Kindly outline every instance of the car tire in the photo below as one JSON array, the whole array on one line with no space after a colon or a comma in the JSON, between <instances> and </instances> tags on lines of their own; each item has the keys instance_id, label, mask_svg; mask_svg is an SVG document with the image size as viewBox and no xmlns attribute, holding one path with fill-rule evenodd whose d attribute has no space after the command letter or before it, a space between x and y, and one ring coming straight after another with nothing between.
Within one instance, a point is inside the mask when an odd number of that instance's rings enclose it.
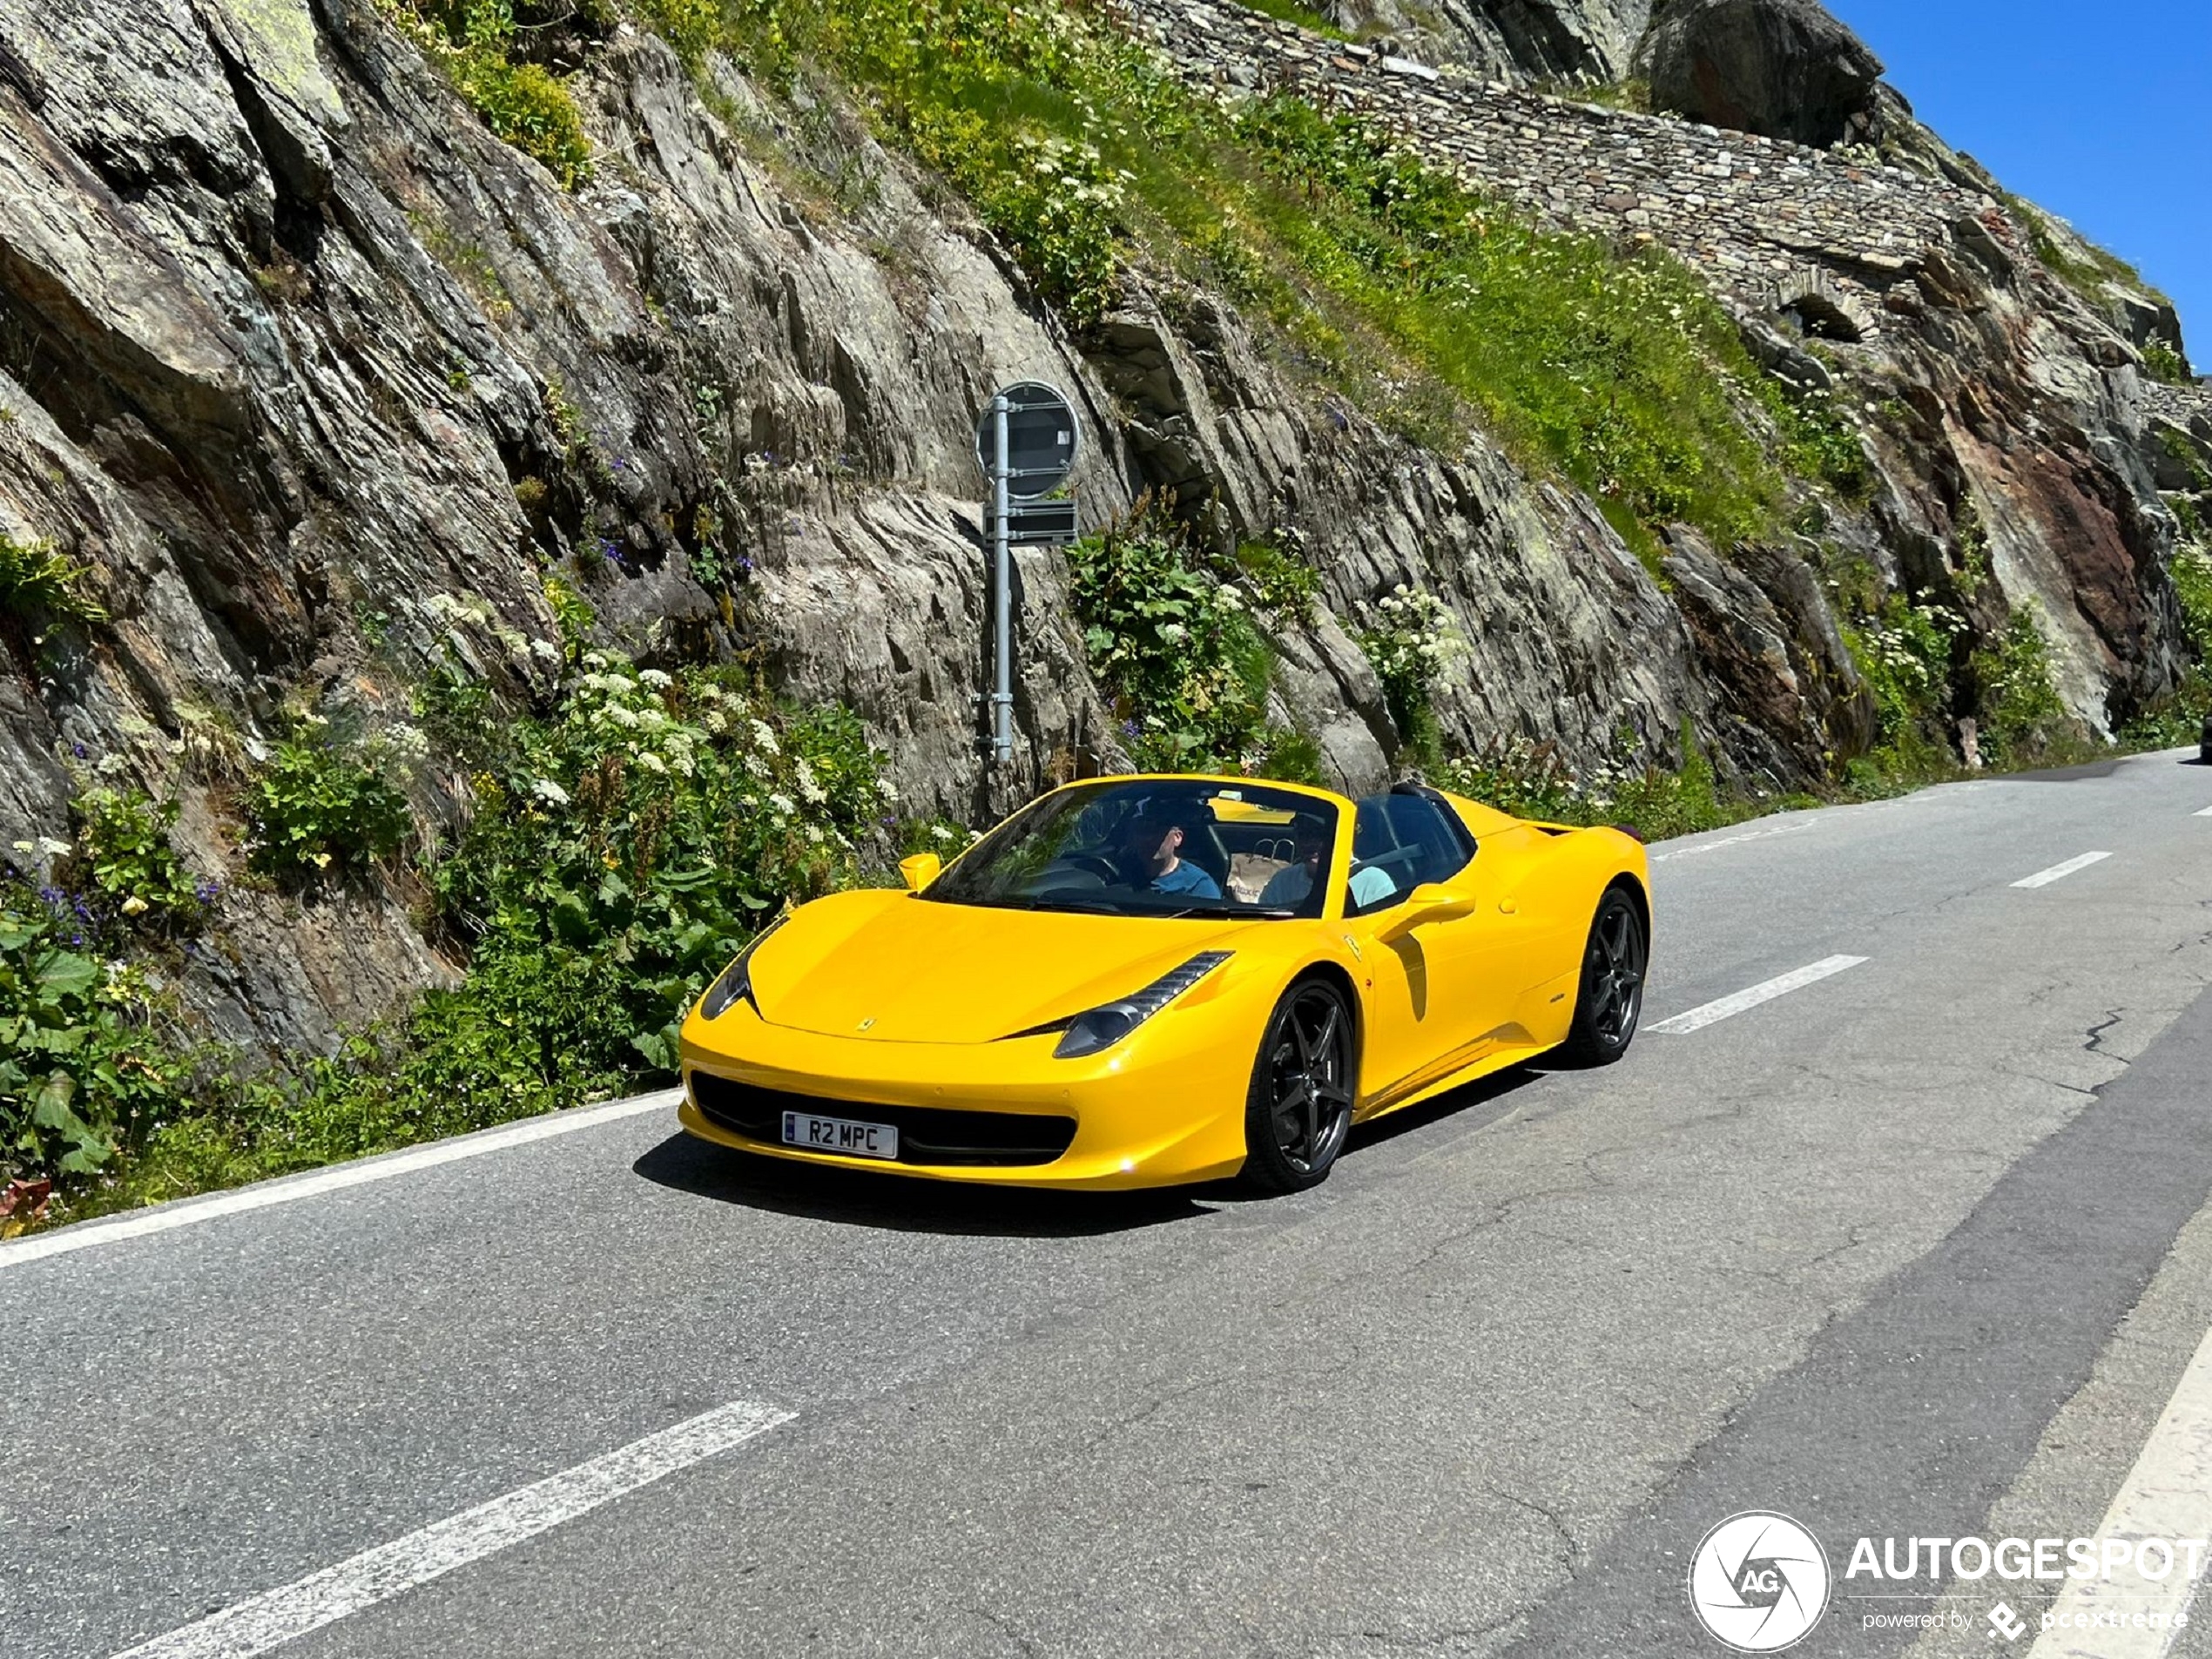
<instances>
[{"instance_id":1,"label":"car tire","mask_svg":"<svg viewBox=\"0 0 2212 1659\"><path fill-rule=\"evenodd\" d=\"M1626 1054L1633 1040L1642 1006L1644 979L1649 960L1649 939L1640 908L1627 891L1618 885L1609 887L1600 900L1586 941L1573 1022L1558 1057L1572 1067L1594 1067L1611 1064Z\"/></svg>"},{"instance_id":2,"label":"car tire","mask_svg":"<svg viewBox=\"0 0 2212 1659\"><path fill-rule=\"evenodd\" d=\"M1244 1182L1264 1194L1285 1194L1312 1187L1326 1178L1348 1136L1357 1088L1357 1042L1352 1011L1345 994L1327 978L1308 977L1291 985L1278 1001L1264 1030L1248 1090Z\"/></svg>"}]
</instances>

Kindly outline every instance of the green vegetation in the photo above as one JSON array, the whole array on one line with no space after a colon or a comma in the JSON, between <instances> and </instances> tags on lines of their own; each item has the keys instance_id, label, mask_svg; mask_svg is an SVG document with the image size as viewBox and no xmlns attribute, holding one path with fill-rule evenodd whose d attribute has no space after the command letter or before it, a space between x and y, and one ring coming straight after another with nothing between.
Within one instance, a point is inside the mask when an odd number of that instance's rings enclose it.
<instances>
[{"instance_id":1,"label":"green vegetation","mask_svg":"<svg viewBox=\"0 0 2212 1659\"><path fill-rule=\"evenodd\" d=\"M779 906L863 879L860 846L885 825L894 796L848 711L782 710L735 669L691 669L673 675L587 652L559 710L545 718L474 721L472 813L418 872L434 933L469 965L458 986L428 993L392 1022L347 1035L337 1053L256 1075L224 1045L186 1040L141 963L103 965L91 953L130 949L153 968L198 924L220 925L214 885L188 883L166 842L173 808L98 789L80 799L81 846L26 844L0 884L0 1177L58 1181L53 1219L71 1217L376 1151L654 1083L672 1072L674 1029L691 998ZM268 845L299 850L286 868L329 857L332 873L400 847L408 819L387 774L413 745L393 728L356 745L306 721L252 783L248 799L301 800ZM424 689L424 725L482 705L469 683L449 676ZM336 799L347 789L366 800L341 835ZM967 832L940 822L929 844L954 851ZM165 941L147 932L158 900L169 921ZM22 867L59 858L44 885Z\"/></svg>"},{"instance_id":2,"label":"green vegetation","mask_svg":"<svg viewBox=\"0 0 2212 1659\"><path fill-rule=\"evenodd\" d=\"M1354 636L1374 668L1402 739L1416 762L1433 765L1440 757L1440 736L1433 705L1433 692L1446 671L1468 654L1468 646L1452 612L1437 596L1400 583L1365 607Z\"/></svg>"},{"instance_id":3,"label":"green vegetation","mask_svg":"<svg viewBox=\"0 0 2212 1659\"><path fill-rule=\"evenodd\" d=\"M0 892L0 1176L45 1179L90 1177L143 1136L145 1127L176 1100L187 1069L162 1029L159 1003L142 970L104 962L84 950L65 906L59 913L17 883Z\"/></svg>"},{"instance_id":4,"label":"green vegetation","mask_svg":"<svg viewBox=\"0 0 2212 1659\"><path fill-rule=\"evenodd\" d=\"M1875 787L1884 781L1941 775L1952 769L1948 732L1954 648L1967 629L1965 618L1941 604L1912 603L1901 594L1891 593L1872 610L1843 624L1844 642L1877 702L1878 723L1874 750L1850 762L1850 776L1861 787Z\"/></svg>"},{"instance_id":5,"label":"green vegetation","mask_svg":"<svg viewBox=\"0 0 2212 1659\"><path fill-rule=\"evenodd\" d=\"M1070 546L1071 597L1093 672L1115 698L1126 748L1141 769L1178 771L1239 770L1256 764L1266 744L1265 714L1273 654L1245 613L1246 602L1235 587L1197 562L1182 536L1162 516L1147 509L1121 525Z\"/></svg>"},{"instance_id":6,"label":"green vegetation","mask_svg":"<svg viewBox=\"0 0 2212 1659\"><path fill-rule=\"evenodd\" d=\"M252 860L258 869L278 874L360 867L397 853L411 826L408 799L381 759L332 725L326 718L310 713L300 717L292 735L278 745L266 767L248 785L241 806L252 838Z\"/></svg>"},{"instance_id":7,"label":"green vegetation","mask_svg":"<svg viewBox=\"0 0 2212 1659\"><path fill-rule=\"evenodd\" d=\"M24 543L0 534L0 614L28 622L36 619L87 624L105 620L106 612L85 595L90 567L68 558L44 542Z\"/></svg>"},{"instance_id":8,"label":"green vegetation","mask_svg":"<svg viewBox=\"0 0 2212 1659\"><path fill-rule=\"evenodd\" d=\"M2188 541L2175 556L2171 570L2181 618L2183 646L2188 658L2180 686L2123 732L2122 742L2138 748L2162 748L2198 743L2203 721L2212 716L2212 548L2188 497L2175 497L2176 504L2189 509L2183 520Z\"/></svg>"},{"instance_id":9,"label":"green vegetation","mask_svg":"<svg viewBox=\"0 0 2212 1659\"><path fill-rule=\"evenodd\" d=\"M522 44L511 0L389 0L396 20L421 49L443 67L456 89L498 138L543 164L564 189L573 190L590 175L591 151L576 104L565 83L540 64L518 57Z\"/></svg>"},{"instance_id":10,"label":"green vegetation","mask_svg":"<svg viewBox=\"0 0 2212 1659\"><path fill-rule=\"evenodd\" d=\"M2155 299L2165 298L2132 264L2094 243L2027 199L2006 192L2001 198L2015 220L2021 225L2040 264L2101 312L2107 300L2103 291L2107 284L2117 284Z\"/></svg>"},{"instance_id":11,"label":"green vegetation","mask_svg":"<svg viewBox=\"0 0 2212 1659\"><path fill-rule=\"evenodd\" d=\"M1980 741L1987 763L2000 767L2020 766L2049 756L2057 744L2074 735L2074 725L2052 684L2048 642L2033 609L2015 610L2003 631L1971 656L1969 667L1980 692Z\"/></svg>"},{"instance_id":12,"label":"green vegetation","mask_svg":"<svg viewBox=\"0 0 2212 1659\"><path fill-rule=\"evenodd\" d=\"M2153 380L2173 385L2189 385L2195 381L2189 365L2181 352L2163 340L2154 338L2144 342L2141 349L2144 372Z\"/></svg>"},{"instance_id":13,"label":"green vegetation","mask_svg":"<svg viewBox=\"0 0 2212 1659\"><path fill-rule=\"evenodd\" d=\"M1291 0L1238 0L1251 10L1279 21L1290 23L1310 31L1339 41L1353 38L1319 12Z\"/></svg>"},{"instance_id":14,"label":"green vegetation","mask_svg":"<svg viewBox=\"0 0 2212 1659\"><path fill-rule=\"evenodd\" d=\"M71 860L57 873L91 900L85 920L108 923L116 932L174 936L196 932L218 888L194 878L175 853L169 838L181 810L175 800L155 801L142 792L97 786L85 791L73 804L78 839Z\"/></svg>"},{"instance_id":15,"label":"green vegetation","mask_svg":"<svg viewBox=\"0 0 2212 1659\"><path fill-rule=\"evenodd\" d=\"M1647 840L1693 833L1784 807L1819 804L1807 796L1750 799L1722 794L1711 765L1686 722L1680 737L1683 761L1676 771L1635 758L1639 749L1633 732L1622 732L1616 741L1618 759L1579 775L1552 745L1515 737L1499 738L1474 753L1449 759L1431 772L1437 786L1517 815L1544 822L1574 825L1608 824L1629 827Z\"/></svg>"},{"instance_id":16,"label":"green vegetation","mask_svg":"<svg viewBox=\"0 0 2212 1659\"><path fill-rule=\"evenodd\" d=\"M1479 419L1533 464L1558 470L1595 495L1648 557L1656 558L1651 528L1683 519L1723 547L1773 524L1784 492L1750 413L1775 396L1718 307L1690 273L1659 253L1622 254L1600 240L1543 232L1358 123L1282 97L1218 106L1175 82L1107 17L1087 7L985 0L639 0L645 12L689 55L721 46L774 87L813 81L806 102L850 94L883 134L943 176L1005 243L1044 300L1082 327L1117 302L1121 269L1132 260L1225 291L1272 330L1285 361L1354 395L1398 428L1447 450ZM1858 465L1822 426L1789 448L1816 479Z\"/></svg>"}]
</instances>

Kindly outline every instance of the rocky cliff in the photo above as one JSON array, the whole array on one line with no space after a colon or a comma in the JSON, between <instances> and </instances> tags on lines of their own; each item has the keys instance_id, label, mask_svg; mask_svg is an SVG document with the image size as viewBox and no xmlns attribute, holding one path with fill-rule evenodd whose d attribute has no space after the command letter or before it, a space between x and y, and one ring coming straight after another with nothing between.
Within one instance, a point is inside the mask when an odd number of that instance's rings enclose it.
<instances>
[{"instance_id":1,"label":"rocky cliff","mask_svg":"<svg viewBox=\"0 0 2212 1659\"><path fill-rule=\"evenodd\" d=\"M2159 432L2189 434L2193 393L2147 408L2140 347L2168 320L2083 300L2045 269L2025 224L1971 175L1558 100L1514 84L1623 73L1646 21L1630 0L1458 4L1428 15L1472 68L1447 72L1205 0L1134 0L1125 24L1209 92L1285 86L1388 127L1487 192L1559 225L1668 247L1703 273L1777 375L1834 389L1863 419L1876 485L1798 538L1720 550L1675 531L1655 576L1590 499L1480 436L1449 452L1426 448L1298 376L1231 300L1129 272L1115 311L1071 331L962 204L837 109L813 111L858 188L829 192L788 165L793 112L716 53L690 69L653 33L612 16L574 38L577 98L599 165L577 190L487 131L407 27L370 0L63 0L0 13L0 536L78 561L104 621L10 630L0 689L0 840L67 836L71 794L99 774L183 800L186 856L211 877L237 867L233 791L298 704L393 712L448 654L514 709L555 697L562 655L542 573L563 570L596 610L601 638L649 663L751 651L781 691L855 709L909 802L976 821L1084 757L1116 765L1118 721L1090 675L1056 552L1020 555L1017 765L995 774L978 744L988 590L969 434L995 383L1038 377L1072 391L1090 441L1076 483L1091 523L1167 493L1203 536L1293 544L1319 573L1325 605L1278 637L1277 716L1317 740L1329 776L1366 788L1389 775L1399 735L1345 618L1399 582L1440 595L1473 645L1436 706L1447 743L1468 748L1508 732L1595 761L1622 733L1665 759L1686 722L1742 784L1801 787L1870 741L1873 712L1819 577L1839 550L1898 584L1965 589L1986 626L2031 600L2048 621L2060 692L2100 732L2170 685L2177 670ZM401 883L381 879L307 893L234 890L221 949L192 968L191 995L224 1028L308 1047L452 969L423 943ZM467 786L431 768L416 804L427 835L466 807Z\"/></svg>"}]
</instances>

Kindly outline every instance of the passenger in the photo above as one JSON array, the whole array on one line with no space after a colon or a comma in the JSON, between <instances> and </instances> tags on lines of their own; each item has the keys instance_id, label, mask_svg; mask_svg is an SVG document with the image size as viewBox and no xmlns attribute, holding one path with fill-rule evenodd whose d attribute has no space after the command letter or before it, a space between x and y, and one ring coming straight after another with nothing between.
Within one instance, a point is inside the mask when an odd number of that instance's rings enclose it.
<instances>
[{"instance_id":1,"label":"passenger","mask_svg":"<svg viewBox=\"0 0 2212 1659\"><path fill-rule=\"evenodd\" d=\"M1305 902L1320 877L1320 861L1327 848L1330 839L1325 826L1312 820L1301 819L1295 831L1295 859L1271 878L1258 897L1258 906L1267 908L1295 908Z\"/></svg>"},{"instance_id":2,"label":"passenger","mask_svg":"<svg viewBox=\"0 0 2212 1659\"><path fill-rule=\"evenodd\" d=\"M1185 833L1171 818L1148 812L1132 822L1125 837L1119 865L1132 885L1146 887L1151 891L1217 900L1222 897L1218 885L1209 873L1178 856Z\"/></svg>"}]
</instances>

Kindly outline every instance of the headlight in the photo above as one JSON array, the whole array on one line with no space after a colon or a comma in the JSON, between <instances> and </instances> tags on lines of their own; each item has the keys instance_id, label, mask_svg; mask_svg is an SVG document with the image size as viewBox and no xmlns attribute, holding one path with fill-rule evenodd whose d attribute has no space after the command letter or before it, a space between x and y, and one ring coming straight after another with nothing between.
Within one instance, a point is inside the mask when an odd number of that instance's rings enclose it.
<instances>
[{"instance_id":1,"label":"headlight","mask_svg":"<svg viewBox=\"0 0 2212 1659\"><path fill-rule=\"evenodd\" d=\"M698 1003L700 1017L710 1022L718 1018L739 999L753 1004L757 1015L759 1011L750 985L750 961L763 941L783 924L788 911L779 914L751 940L730 966L711 984Z\"/></svg>"},{"instance_id":2,"label":"headlight","mask_svg":"<svg viewBox=\"0 0 2212 1659\"><path fill-rule=\"evenodd\" d=\"M1231 957L1231 952L1207 952L1196 956L1131 996L1096 1007L1074 1017L1054 1051L1056 1058L1082 1057L1100 1051L1120 1041Z\"/></svg>"}]
</instances>

